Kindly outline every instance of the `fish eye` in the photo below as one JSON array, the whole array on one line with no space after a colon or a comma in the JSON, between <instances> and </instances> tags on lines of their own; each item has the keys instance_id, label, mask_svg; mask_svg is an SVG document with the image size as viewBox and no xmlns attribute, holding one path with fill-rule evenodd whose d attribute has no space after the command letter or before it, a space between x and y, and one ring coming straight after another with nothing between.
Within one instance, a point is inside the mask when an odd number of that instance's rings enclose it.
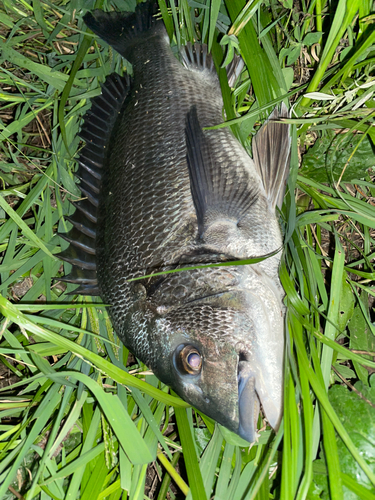
<instances>
[{"instance_id":1,"label":"fish eye","mask_svg":"<svg viewBox=\"0 0 375 500\"><path fill-rule=\"evenodd\" d=\"M176 360L178 368L184 373L188 373L192 375L195 375L199 374L202 368L202 357L198 350L195 346L189 345L181 346L176 350L178 355Z\"/></svg>"}]
</instances>

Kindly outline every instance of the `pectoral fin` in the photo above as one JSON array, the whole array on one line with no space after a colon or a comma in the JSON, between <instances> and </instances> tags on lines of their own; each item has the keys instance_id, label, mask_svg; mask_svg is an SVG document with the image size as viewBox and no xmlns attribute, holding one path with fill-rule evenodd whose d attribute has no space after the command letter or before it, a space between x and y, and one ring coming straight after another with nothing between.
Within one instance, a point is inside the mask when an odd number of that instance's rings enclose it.
<instances>
[{"instance_id":1,"label":"pectoral fin","mask_svg":"<svg viewBox=\"0 0 375 500\"><path fill-rule=\"evenodd\" d=\"M286 184L289 172L290 154L290 146L291 142L290 135L290 128L288 124L275 121L289 116L286 106L282 103L280 111L276 108L274 110L253 139L253 156L256 168L262 179L264 187L272 208L276 207L281 208L285 192Z\"/></svg>"},{"instance_id":2,"label":"pectoral fin","mask_svg":"<svg viewBox=\"0 0 375 500\"><path fill-rule=\"evenodd\" d=\"M240 179L228 172L228 166L222 167L219 163L214 161L209 142L199 123L196 106L192 106L186 117L186 128L187 160L189 172L191 192L197 216L199 232L201 239L209 227L224 221L235 230L239 221L247 213L258 198L258 192L257 187L253 186L249 179L243 177ZM228 228L228 235L232 230Z\"/></svg>"}]
</instances>

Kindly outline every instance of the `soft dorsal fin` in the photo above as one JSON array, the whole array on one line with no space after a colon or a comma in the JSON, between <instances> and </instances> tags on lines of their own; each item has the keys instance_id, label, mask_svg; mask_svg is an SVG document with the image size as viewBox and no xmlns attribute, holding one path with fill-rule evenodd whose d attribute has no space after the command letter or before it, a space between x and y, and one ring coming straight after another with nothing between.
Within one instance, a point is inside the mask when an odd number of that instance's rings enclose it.
<instances>
[{"instance_id":1,"label":"soft dorsal fin","mask_svg":"<svg viewBox=\"0 0 375 500\"><path fill-rule=\"evenodd\" d=\"M262 180L269 202L273 208L282 206L289 171L291 138L290 140L290 129L289 124L276 122L282 118L288 118L289 114L284 103L282 103L280 112L276 107L267 120L260 129L253 140L253 156L256 168Z\"/></svg>"},{"instance_id":2,"label":"soft dorsal fin","mask_svg":"<svg viewBox=\"0 0 375 500\"><path fill-rule=\"evenodd\" d=\"M85 199L74 203L77 209L75 213L67 219L73 224L73 228L66 234L59 233L61 237L70 243L69 247L58 255L61 259L71 263L73 267L71 273L59 280L82 285L73 292L90 295L99 295L96 277L96 270L95 247L97 212L102 173L106 156L106 150L113 127L130 88L131 82L128 75L121 77L117 74L112 74L106 80L102 87L102 93L93 99L91 108L84 117L84 123L79 135L86 143L80 154L78 161L79 165L77 176L80 180L80 188Z\"/></svg>"},{"instance_id":3,"label":"soft dorsal fin","mask_svg":"<svg viewBox=\"0 0 375 500\"><path fill-rule=\"evenodd\" d=\"M196 109L194 105L187 114L186 125L187 158L190 180L191 191L197 217L199 234L201 239L208 228L224 218L236 229L239 222L248 212L258 198L258 188L253 186L246 177L237 178L235 175L229 176L227 168L223 171L222 166L214 161L211 153L209 144L199 123Z\"/></svg>"}]
</instances>

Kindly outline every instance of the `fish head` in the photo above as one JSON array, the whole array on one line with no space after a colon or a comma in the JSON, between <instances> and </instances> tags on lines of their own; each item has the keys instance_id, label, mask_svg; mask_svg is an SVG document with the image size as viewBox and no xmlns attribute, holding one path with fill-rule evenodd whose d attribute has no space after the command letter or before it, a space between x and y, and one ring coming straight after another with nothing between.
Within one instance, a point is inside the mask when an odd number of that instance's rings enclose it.
<instances>
[{"instance_id":1,"label":"fish head","mask_svg":"<svg viewBox=\"0 0 375 500\"><path fill-rule=\"evenodd\" d=\"M237 378L238 356L233 344L220 337L222 327L229 326L230 314L219 309L215 309L206 304L197 304L174 311L160 322L159 327L163 332L163 342L162 351L152 368L157 377L171 387L180 397L199 410L234 432L238 432L239 413L238 404L238 383Z\"/></svg>"},{"instance_id":2,"label":"fish head","mask_svg":"<svg viewBox=\"0 0 375 500\"><path fill-rule=\"evenodd\" d=\"M221 424L250 442L255 442L257 435L257 422L261 406L268 421L273 428L277 428L281 419L284 341L283 326L283 310L279 292L268 287L264 280L258 278L259 284L253 291L240 289L220 293L194 301L168 313L164 318L160 318L157 330L159 352L151 367L158 378L168 385L187 402Z\"/></svg>"}]
</instances>

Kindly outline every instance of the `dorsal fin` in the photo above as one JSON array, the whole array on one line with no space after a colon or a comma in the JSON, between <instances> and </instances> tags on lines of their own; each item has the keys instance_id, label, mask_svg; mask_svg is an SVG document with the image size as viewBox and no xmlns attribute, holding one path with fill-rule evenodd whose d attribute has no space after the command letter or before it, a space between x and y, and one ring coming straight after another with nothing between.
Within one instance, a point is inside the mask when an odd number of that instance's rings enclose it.
<instances>
[{"instance_id":1,"label":"dorsal fin","mask_svg":"<svg viewBox=\"0 0 375 500\"><path fill-rule=\"evenodd\" d=\"M86 198L75 203L77 210L68 220L73 224L73 228L66 234L59 233L61 237L70 243L69 247L58 255L61 259L71 263L73 267L71 273L59 280L82 285L74 293L93 295L99 294L96 277L95 247L97 212L102 173L106 156L106 148L109 142L112 130L130 88L131 82L128 75L122 77L114 73L108 77L102 87L102 93L93 99L91 108L84 117L84 123L79 135L86 143L80 154L78 161L79 165L77 176L80 180L80 189Z\"/></svg>"},{"instance_id":2,"label":"dorsal fin","mask_svg":"<svg viewBox=\"0 0 375 500\"><path fill-rule=\"evenodd\" d=\"M283 201L289 170L291 137L289 124L277 122L280 118L288 118L289 116L286 106L283 102L279 112L276 107L267 120L260 129L253 140L253 156L256 168L262 180L271 206L281 208Z\"/></svg>"},{"instance_id":3,"label":"dorsal fin","mask_svg":"<svg viewBox=\"0 0 375 500\"><path fill-rule=\"evenodd\" d=\"M222 220L223 217L231 223L234 228L249 211L251 207L258 200L258 189L250 184L245 178L238 179L234 177L229 179L227 171L223 171L221 165L214 162L209 144L199 123L196 106L192 106L187 115L186 124L187 159L189 172L191 191L197 217L199 234L201 238L209 227L214 225L218 220Z\"/></svg>"}]
</instances>

